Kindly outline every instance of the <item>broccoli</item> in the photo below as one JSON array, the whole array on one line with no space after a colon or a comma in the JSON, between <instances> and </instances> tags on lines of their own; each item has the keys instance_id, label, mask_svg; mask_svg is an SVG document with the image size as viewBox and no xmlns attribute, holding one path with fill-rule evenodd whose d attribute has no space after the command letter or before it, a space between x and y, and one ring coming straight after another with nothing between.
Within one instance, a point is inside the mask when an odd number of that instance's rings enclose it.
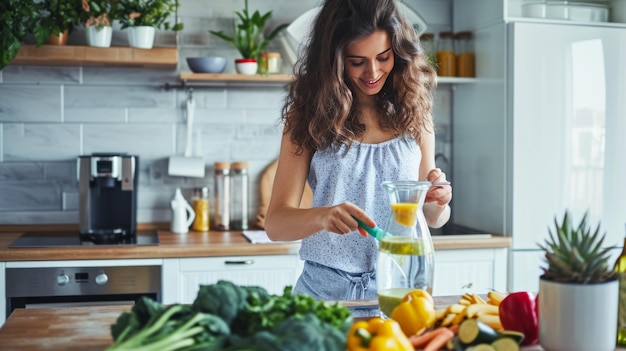
<instances>
[{"instance_id":1,"label":"broccoli","mask_svg":"<svg viewBox=\"0 0 626 351\"><path fill-rule=\"evenodd\" d=\"M129 350L143 351L198 350L221 350L226 342L226 338L230 333L228 325L220 318L214 315L195 311L189 305L176 304L164 308L161 313L151 317L148 323L137 329L135 325L128 325L133 331L120 333L112 346L107 349L108 351ZM130 320L139 318L130 316ZM118 319L118 324L125 322Z\"/></svg>"},{"instance_id":2,"label":"broccoli","mask_svg":"<svg viewBox=\"0 0 626 351\"><path fill-rule=\"evenodd\" d=\"M220 317L230 326L235 318L246 305L247 291L243 288L228 281L220 280L216 284L206 285L201 285L195 301L193 303L193 309L206 313L214 314Z\"/></svg>"},{"instance_id":3,"label":"broccoli","mask_svg":"<svg viewBox=\"0 0 626 351\"><path fill-rule=\"evenodd\" d=\"M248 338L230 338L230 342L231 346L225 350L232 351L344 351L346 343L347 333L322 321L314 313L308 313L301 316L292 316L285 319L271 330L259 332Z\"/></svg>"}]
</instances>

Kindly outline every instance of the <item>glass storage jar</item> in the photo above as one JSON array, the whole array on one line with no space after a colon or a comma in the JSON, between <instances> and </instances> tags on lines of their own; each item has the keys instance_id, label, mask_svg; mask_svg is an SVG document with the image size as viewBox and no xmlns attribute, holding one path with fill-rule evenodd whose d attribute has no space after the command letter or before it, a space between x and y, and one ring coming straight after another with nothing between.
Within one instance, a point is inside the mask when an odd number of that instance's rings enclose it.
<instances>
[{"instance_id":1,"label":"glass storage jar","mask_svg":"<svg viewBox=\"0 0 626 351\"><path fill-rule=\"evenodd\" d=\"M214 179L215 183L214 200L214 229L219 230L223 230L225 231L230 229L230 162L214 162Z\"/></svg>"},{"instance_id":2,"label":"glass storage jar","mask_svg":"<svg viewBox=\"0 0 626 351\"><path fill-rule=\"evenodd\" d=\"M436 54L437 62L437 72L439 76L453 77L456 76L456 58L454 49L453 34L452 32L440 32L439 37Z\"/></svg>"},{"instance_id":3,"label":"glass storage jar","mask_svg":"<svg viewBox=\"0 0 626 351\"><path fill-rule=\"evenodd\" d=\"M462 32L456 33L454 37L454 45L456 53L456 57L457 77L475 77L475 58L473 46L473 36L471 32L466 31Z\"/></svg>"},{"instance_id":4,"label":"glass storage jar","mask_svg":"<svg viewBox=\"0 0 626 351\"><path fill-rule=\"evenodd\" d=\"M248 197L249 186L248 179L248 162L233 162L231 166L231 211L230 226L232 230L248 230Z\"/></svg>"}]
</instances>

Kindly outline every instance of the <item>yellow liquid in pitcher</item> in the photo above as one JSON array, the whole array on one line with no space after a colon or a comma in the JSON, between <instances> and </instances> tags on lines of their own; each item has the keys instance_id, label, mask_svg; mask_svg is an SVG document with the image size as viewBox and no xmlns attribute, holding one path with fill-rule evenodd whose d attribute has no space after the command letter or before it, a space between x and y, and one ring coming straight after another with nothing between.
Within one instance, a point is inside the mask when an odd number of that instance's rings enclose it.
<instances>
[{"instance_id":1,"label":"yellow liquid in pitcher","mask_svg":"<svg viewBox=\"0 0 626 351\"><path fill-rule=\"evenodd\" d=\"M395 221L400 224L406 226L411 226L415 225L416 221L417 212L419 208L419 205L414 203L391 203L391 208Z\"/></svg>"}]
</instances>

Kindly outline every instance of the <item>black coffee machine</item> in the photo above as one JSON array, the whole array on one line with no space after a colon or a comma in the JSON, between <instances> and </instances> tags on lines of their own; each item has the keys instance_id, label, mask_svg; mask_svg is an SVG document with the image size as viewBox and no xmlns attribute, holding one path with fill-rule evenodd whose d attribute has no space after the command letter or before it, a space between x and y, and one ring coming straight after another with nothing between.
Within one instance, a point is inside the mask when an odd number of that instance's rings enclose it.
<instances>
[{"instance_id":1,"label":"black coffee machine","mask_svg":"<svg viewBox=\"0 0 626 351\"><path fill-rule=\"evenodd\" d=\"M79 228L81 240L88 240L97 243L108 243L132 240L136 233L137 194L138 188L138 156L134 156L123 153L95 153L85 156L79 156L78 161L79 199Z\"/></svg>"}]
</instances>

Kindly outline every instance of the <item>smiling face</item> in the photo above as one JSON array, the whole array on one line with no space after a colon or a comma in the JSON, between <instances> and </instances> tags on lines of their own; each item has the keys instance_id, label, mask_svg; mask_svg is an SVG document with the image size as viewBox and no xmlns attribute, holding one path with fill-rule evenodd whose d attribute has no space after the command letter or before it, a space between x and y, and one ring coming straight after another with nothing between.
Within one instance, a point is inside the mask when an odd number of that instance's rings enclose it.
<instances>
[{"instance_id":1,"label":"smiling face","mask_svg":"<svg viewBox=\"0 0 626 351\"><path fill-rule=\"evenodd\" d=\"M347 77L351 82L355 93L360 96L371 96L380 92L383 86L394 66L394 55L391 45L391 40L388 33L383 30L379 30L362 38L347 46L345 52L345 66L344 71Z\"/></svg>"}]
</instances>

